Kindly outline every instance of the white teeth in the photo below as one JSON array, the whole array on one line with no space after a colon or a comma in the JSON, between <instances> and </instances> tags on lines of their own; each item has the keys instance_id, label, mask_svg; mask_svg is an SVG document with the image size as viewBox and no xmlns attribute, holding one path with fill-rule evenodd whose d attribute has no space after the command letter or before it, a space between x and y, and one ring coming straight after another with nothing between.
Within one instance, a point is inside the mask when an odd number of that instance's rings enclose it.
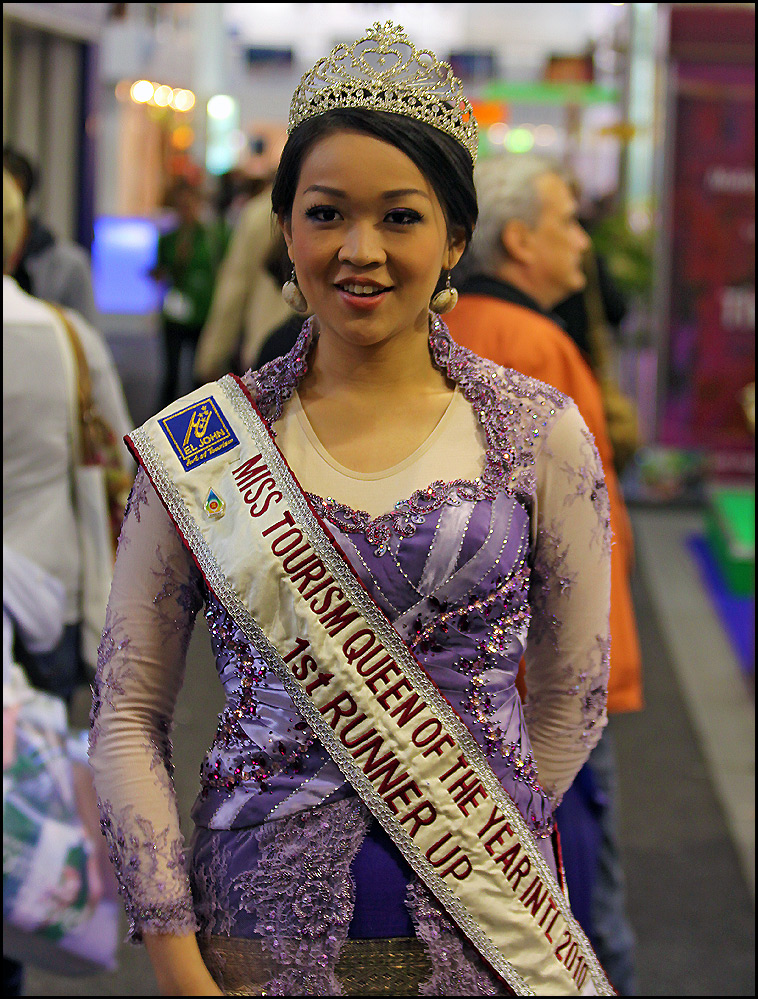
<instances>
[{"instance_id":1,"label":"white teeth","mask_svg":"<svg viewBox=\"0 0 758 999\"><path fill-rule=\"evenodd\" d=\"M344 284L339 287L351 294L362 295L370 295L379 292L383 289L372 286L364 286L357 284Z\"/></svg>"}]
</instances>

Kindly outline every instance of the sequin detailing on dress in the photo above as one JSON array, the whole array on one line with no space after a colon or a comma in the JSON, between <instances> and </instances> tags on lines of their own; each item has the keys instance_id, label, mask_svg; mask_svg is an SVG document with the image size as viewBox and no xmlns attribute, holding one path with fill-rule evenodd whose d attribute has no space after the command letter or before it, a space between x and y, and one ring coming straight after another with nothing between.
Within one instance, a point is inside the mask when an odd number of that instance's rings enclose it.
<instances>
[{"instance_id":1,"label":"sequin detailing on dress","mask_svg":"<svg viewBox=\"0 0 758 999\"><path fill-rule=\"evenodd\" d=\"M307 355L314 339L313 319L309 318L305 322L294 347L289 353L273 360L256 372L248 371L243 377L243 382L251 393L261 414L269 424L275 423L281 415L284 404L289 399L308 370Z\"/></svg>"},{"instance_id":2,"label":"sequin detailing on dress","mask_svg":"<svg viewBox=\"0 0 758 999\"><path fill-rule=\"evenodd\" d=\"M129 922L129 933L133 940L140 941L145 930L160 933L195 933L199 927L191 904L183 843L173 835L168 826L158 832L148 819L135 813L131 805L118 813L109 801L99 800L100 824L108 845ZM169 874L169 880L163 880L163 871Z\"/></svg>"},{"instance_id":3,"label":"sequin detailing on dress","mask_svg":"<svg viewBox=\"0 0 758 999\"><path fill-rule=\"evenodd\" d=\"M202 794L207 795L210 790L231 792L237 786L244 785L247 793L265 793L270 790L269 782L275 775L299 775L314 741L311 730L290 705L289 725L276 725L276 737L268 722L267 700L290 702L280 682L269 670L219 601L209 592L207 596L206 615L221 680L226 690L227 702L221 715L213 745L203 761L201 772Z\"/></svg>"},{"instance_id":4,"label":"sequin detailing on dress","mask_svg":"<svg viewBox=\"0 0 758 999\"><path fill-rule=\"evenodd\" d=\"M335 970L353 912L355 891L350 867L366 834L370 818L367 810L357 799L349 799L300 813L282 821L267 823L258 832L260 855L256 871L250 877L249 889L258 916L257 931L263 938L265 947L282 970L266 987L269 995L343 995Z\"/></svg>"},{"instance_id":5,"label":"sequin detailing on dress","mask_svg":"<svg viewBox=\"0 0 758 999\"><path fill-rule=\"evenodd\" d=\"M413 920L417 938L424 944L433 969L432 975L420 987L419 994L430 996L456 996L507 995L511 994L488 969L473 947L466 942L432 897L418 880L413 879L407 887L406 904Z\"/></svg>"},{"instance_id":6,"label":"sequin detailing on dress","mask_svg":"<svg viewBox=\"0 0 758 999\"><path fill-rule=\"evenodd\" d=\"M360 531L375 546L375 553L380 556L387 553L392 538L408 538L414 535L418 525L423 523L426 515L435 511L445 504L457 506L464 500L478 500L486 497L488 491L479 483L458 480L453 482L435 482L424 489L417 491L408 499L399 501L391 512L372 519L367 512L354 510L328 497L324 498L311 494L307 495L318 513L345 531L353 532Z\"/></svg>"}]
</instances>

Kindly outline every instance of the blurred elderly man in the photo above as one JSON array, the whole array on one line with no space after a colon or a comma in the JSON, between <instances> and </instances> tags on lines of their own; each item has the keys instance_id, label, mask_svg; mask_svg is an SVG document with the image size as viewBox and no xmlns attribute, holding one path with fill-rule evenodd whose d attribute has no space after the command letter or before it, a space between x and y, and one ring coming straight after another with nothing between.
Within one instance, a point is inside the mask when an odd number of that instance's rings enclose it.
<instances>
[{"instance_id":1,"label":"blurred elderly man","mask_svg":"<svg viewBox=\"0 0 758 999\"><path fill-rule=\"evenodd\" d=\"M635 711L642 707L640 652L629 581L633 560L633 542L628 517L614 469L614 454L608 437L600 386L575 344L550 314L552 308L586 284L581 258L591 243L577 219L577 203L568 179L557 163L538 156L515 155L488 159L477 166L475 176L480 215L473 240L465 259L458 305L445 319L455 340L475 353L552 385L574 399L594 438L604 467L611 506L611 522L614 538L611 567L611 666L608 700L608 712ZM623 880L616 854L613 811L615 773L609 737L604 737L575 781L557 815L574 911L586 929L615 988L622 994L635 994L631 933L624 917ZM587 868L586 843L594 840L600 851Z\"/></svg>"}]
</instances>

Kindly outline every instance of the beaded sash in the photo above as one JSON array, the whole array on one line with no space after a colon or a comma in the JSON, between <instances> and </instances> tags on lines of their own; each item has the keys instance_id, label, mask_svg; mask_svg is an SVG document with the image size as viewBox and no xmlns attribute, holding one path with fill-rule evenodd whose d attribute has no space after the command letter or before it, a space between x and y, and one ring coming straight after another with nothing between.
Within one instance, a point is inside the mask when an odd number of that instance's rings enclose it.
<instances>
[{"instance_id":1,"label":"beaded sash","mask_svg":"<svg viewBox=\"0 0 758 999\"><path fill-rule=\"evenodd\" d=\"M127 438L214 593L284 685L300 713L417 874L485 960L517 994L574 995L614 994L523 818L495 776L479 746L361 584L299 486L240 379L228 376L181 399ZM286 571L287 556L298 555L296 574Z\"/></svg>"}]
</instances>

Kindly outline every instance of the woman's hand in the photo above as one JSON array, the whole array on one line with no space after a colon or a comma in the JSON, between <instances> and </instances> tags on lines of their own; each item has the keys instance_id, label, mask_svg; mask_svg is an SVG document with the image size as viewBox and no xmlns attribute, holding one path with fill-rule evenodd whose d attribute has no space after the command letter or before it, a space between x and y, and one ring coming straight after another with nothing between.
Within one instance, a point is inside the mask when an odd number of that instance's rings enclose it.
<instances>
[{"instance_id":1,"label":"woman's hand","mask_svg":"<svg viewBox=\"0 0 758 999\"><path fill-rule=\"evenodd\" d=\"M161 994L175 996L220 996L224 994L212 978L203 961L194 935L180 936L168 934L144 934L144 942L156 975Z\"/></svg>"}]
</instances>

